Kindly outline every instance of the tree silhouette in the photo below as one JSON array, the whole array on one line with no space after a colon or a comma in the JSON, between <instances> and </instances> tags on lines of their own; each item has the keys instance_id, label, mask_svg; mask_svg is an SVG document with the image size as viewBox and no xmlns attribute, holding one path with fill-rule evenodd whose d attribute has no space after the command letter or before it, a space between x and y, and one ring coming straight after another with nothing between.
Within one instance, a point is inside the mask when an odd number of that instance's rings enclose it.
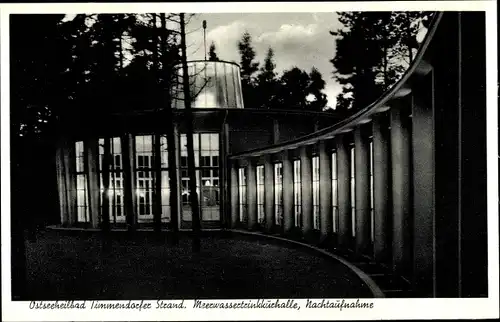
<instances>
[{"instance_id":1,"label":"tree silhouette","mask_svg":"<svg viewBox=\"0 0 500 322\"><path fill-rule=\"evenodd\" d=\"M325 83L319 70L313 67L309 75L310 82L308 88L308 92L314 96L314 100L308 101L307 105L309 110L316 111L322 111L326 107L327 101L327 96L322 91L325 87L326 83Z\"/></svg>"},{"instance_id":2,"label":"tree silhouette","mask_svg":"<svg viewBox=\"0 0 500 322\"><path fill-rule=\"evenodd\" d=\"M330 33L336 37L336 56L330 60L334 67L334 73L336 81L343 86L343 90L337 97L337 109L341 110L352 109L356 110L367 106L398 80L411 62L418 47L415 36L421 27L420 22L425 20L429 17L429 13L421 12L343 12L338 15L343 27Z\"/></svg>"},{"instance_id":3,"label":"tree silhouette","mask_svg":"<svg viewBox=\"0 0 500 322\"><path fill-rule=\"evenodd\" d=\"M212 42L209 48L209 61L218 61L220 60L217 55L216 51L216 47L214 42Z\"/></svg>"},{"instance_id":4,"label":"tree silhouette","mask_svg":"<svg viewBox=\"0 0 500 322\"><path fill-rule=\"evenodd\" d=\"M276 65L274 61L274 53L273 48L269 47L263 66L261 67L257 76L257 89L259 96L260 101L258 105L259 108L268 109L272 109L277 108L278 101L279 85L279 81L277 75L275 71Z\"/></svg>"},{"instance_id":5,"label":"tree silhouette","mask_svg":"<svg viewBox=\"0 0 500 322\"><path fill-rule=\"evenodd\" d=\"M256 55L255 51L252 46L252 37L247 30L243 35L241 39L238 43L238 48L240 55L241 79L244 102L245 106L250 108L254 108L258 107L258 101L256 98L256 85L257 87L256 80L254 74L258 71L259 63L254 60Z\"/></svg>"}]
</instances>

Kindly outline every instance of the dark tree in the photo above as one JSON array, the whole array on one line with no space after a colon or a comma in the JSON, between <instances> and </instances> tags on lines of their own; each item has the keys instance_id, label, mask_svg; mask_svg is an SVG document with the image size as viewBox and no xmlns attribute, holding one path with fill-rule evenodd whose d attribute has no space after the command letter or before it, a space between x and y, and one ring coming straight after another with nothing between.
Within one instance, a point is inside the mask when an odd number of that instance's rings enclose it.
<instances>
[{"instance_id":1,"label":"dark tree","mask_svg":"<svg viewBox=\"0 0 500 322\"><path fill-rule=\"evenodd\" d=\"M410 64L419 45L416 39L416 35L422 26L421 22L429 17L429 13L415 12L344 12L339 14L339 19L344 27L330 33L336 37L336 55L331 61L334 67L334 74L336 79L343 87L343 92L337 96L337 109L360 109L371 103L398 80Z\"/></svg>"},{"instance_id":2,"label":"dark tree","mask_svg":"<svg viewBox=\"0 0 500 322\"><path fill-rule=\"evenodd\" d=\"M259 92L259 96L260 101L258 105L259 108L268 109L272 109L277 108L278 101L279 85L279 81L277 75L275 71L276 65L274 61L274 52L272 48L269 48L263 66L261 67L257 76L257 91Z\"/></svg>"},{"instance_id":3,"label":"dark tree","mask_svg":"<svg viewBox=\"0 0 500 322\"><path fill-rule=\"evenodd\" d=\"M382 50L373 39L371 30L372 26L367 14L360 12L347 12L343 13L339 13L339 21L344 24L345 29L341 29L336 32L331 32L331 34L338 37L336 41L336 55L331 61L334 66L336 72L335 76L338 82L344 86L344 97L347 102L350 94L352 98L351 108L357 109L366 105L380 95L380 91L375 82L376 74L374 68L381 60L382 54Z\"/></svg>"},{"instance_id":4,"label":"dark tree","mask_svg":"<svg viewBox=\"0 0 500 322\"><path fill-rule=\"evenodd\" d=\"M321 111L325 108L327 103L327 99L326 95L322 92L324 89L326 84L322 77L321 73L317 69L313 67L309 75L309 80L310 78L308 89L309 94L313 96L313 101L308 101L307 105L309 110L317 111Z\"/></svg>"},{"instance_id":5,"label":"dark tree","mask_svg":"<svg viewBox=\"0 0 500 322\"><path fill-rule=\"evenodd\" d=\"M307 102L306 98L309 94L308 91L310 79L308 73L302 70L297 67L293 67L293 68L284 72L280 79L280 89L279 96L280 104L282 109L292 109L305 110L307 106Z\"/></svg>"},{"instance_id":6,"label":"dark tree","mask_svg":"<svg viewBox=\"0 0 500 322\"><path fill-rule=\"evenodd\" d=\"M217 56L215 43L213 42L212 42L209 48L209 56L208 60L211 61L218 61L220 60L218 56Z\"/></svg>"},{"instance_id":7,"label":"dark tree","mask_svg":"<svg viewBox=\"0 0 500 322\"><path fill-rule=\"evenodd\" d=\"M258 104L256 89L257 84L254 75L258 70L259 66L258 62L254 61L256 54L251 44L252 40L251 35L247 32L245 32L242 37L242 38L238 43L238 48L240 55L241 78L244 103L248 108L256 108Z\"/></svg>"},{"instance_id":8,"label":"dark tree","mask_svg":"<svg viewBox=\"0 0 500 322\"><path fill-rule=\"evenodd\" d=\"M297 67L294 67L289 70L284 71L284 72L279 79L278 91L277 91L275 108L284 109L321 111L325 108L327 101L326 95L322 92L325 86L325 82L322 78L321 73L314 67L309 74L305 71Z\"/></svg>"},{"instance_id":9,"label":"dark tree","mask_svg":"<svg viewBox=\"0 0 500 322\"><path fill-rule=\"evenodd\" d=\"M28 290L26 283L25 244L25 229L29 230L31 238L36 238L36 227L58 223L57 209L54 155L53 139L57 129L58 114L63 108L64 99L56 93L67 91L60 78L67 64L67 58L60 54L68 51L61 34L61 21L64 15L35 15L10 15L10 66L5 68L10 68L10 127L11 239L12 277L12 300L26 300L25 296Z\"/></svg>"}]
</instances>

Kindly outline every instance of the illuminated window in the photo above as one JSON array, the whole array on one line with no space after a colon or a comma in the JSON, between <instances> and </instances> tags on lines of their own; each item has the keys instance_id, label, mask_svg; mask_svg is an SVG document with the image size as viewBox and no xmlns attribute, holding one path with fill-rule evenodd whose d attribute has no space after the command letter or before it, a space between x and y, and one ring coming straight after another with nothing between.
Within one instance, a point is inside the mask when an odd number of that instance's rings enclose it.
<instances>
[{"instance_id":1,"label":"illuminated window","mask_svg":"<svg viewBox=\"0 0 500 322\"><path fill-rule=\"evenodd\" d=\"M333 152L331 161L332 181L332 224L333 232L337 232L338 230L338 188L337 165L337 156L335 152Z\"/></svg>"},{"instance_id":2,"label":"illuminated window","mask_svg":"<svg viewBox=\"0 0 500 322\"><path fill-rule=\"evenodd\" d=\"M168 168L168 151L167 140L166 136L161 136L160 139L161 173L162 178L161 179L161 205L162 211L161 218L162 222L170 222L171 218L170 199L169 177Z\"/></svg>"},{"instance_id":3,"label":"illuminated window","mask_svg":"<svg viewBox=\"0 0 500 322\"><path fill-rule=\"evenodd\" d=\"M351 166L350 171L350 181L351 185L350 189L351 195L351 210L352 230L352 236L355 236L356 232L356 213L355 202L356 198L355 191L355 150L353 145L350 149L350 162Z\"/></svg>"},{"instance_id":4,"label":"illuminated window","mask_svg":"<svg viewBox=\"0 0 500 322\"><path fill-rule=\"evenodd\" d=\"M258 221L261 225L263 223L265 219L264 200L265 196L264 195L265 191L264 172L264 166L260 165L256 167L257 183L257 207Z\"/></svg>"},{"instance_id":5,"label":"illuminated window","mask_svg":"<svg viewBox=\"0 0 500 322\"><path fill-rule=\"evenodd\" d=\"M154 184L153 152L153 135L144 135L142 136L136 136L135 139L136 177L137 210L138 222L151 222L153 219L153 206Z\"/></svg>"},{"instance_id":6,"label":"illuminated window","mask_svg":"<svg viewBox=\"0 0 500 322\"><path fill-rule=\"evenodd\" d=\"M77 196L76 194L77 212L77 222L89 222L88 192L87 185L87 176L85 171L84 152L84 145L83 141L79 141L75 143L76 179L76 188Z\"/></svg>"},{"instance_id":7,"label":"illuminated window","mask_svg":"<svg viewBox=\"0 0 500 322\"><path fill-rule=\"evenodd\" d=\"M193 136L193 145L196 176L196 190L199 200L202 220L220 220L219 159L219 133L195 133ZM190 192L189 183L190 180L187 161L188 155L186 134L180 134L180 141L181 167L181 188L182 210L184 220L191 220Z\"/></svg>"},{"instance_id":8,"label":"illuminated window","mask_svg":"<svg viewBox=\"0 0 500 322\"><path fill-rule=\"evenodd\" d=\"M297 227L301 227L302 220L301 211L301 175L301 164L300 160L294 160L293 164L294 168L293 183L294 181L294 210L295 226Z\"/></svg>"},{"instance_id":9,"label":"illuminated window","mask_svg":"<svg viewBox=\"0 0 500 322\"><path fill-rule=\"evenodd\" d=\"M312 189L313 201L313 229L320 229L320 213L319 190L319 158L320 157L316 156L312 158L312 169L313 173L312 180L312 185L313 191Z\"/></svg>"},{"instance_id":10,"label":"illuminated window","mask_svg":"<svg viewBox=\"0 0 500 322\"><path fill-rule=\"evenodd\" d=\"M275 224L281 227L283 219L282 195L283 197L282 190L282 182L283 178L282 167L282 163L278 163L274 164L274 180L275 194L274 198L275 206Z\"/></svg>"},{"instance_id":11,"label":"illuminated window","mask_svg":"<svg viewBox=\"0 0 500 322\"><path fill-rule=\"evenodd\" d=\"M219 178L219 133L201 133L199 136L199 140L194 137L194 142L200 142L199 147L200 150L199 154L201 158L199 163L201 167L201 180L202 184L200 197L201 201L202 220L220 220L220 201ZM195 159L198 154L196 150L197 146L198 145L194 144L195 154ZM198 164L197 159L194 164Z\"/></svg>"},{"instance_id":12,"label":"illuminated window","mask_svg":"<svg viewBox=\"0 0 500 322\"><path fill-rule=\"evenodd\" d=\"M109 170L109 189L108 191L110 223L125 222L123 191L123 173L121 149L121 142L119 137L109 139L110 156L109 158L110 162L108 172ZM101 196L100 201L101 213L102 215L102 205L104 190L103 172L104 150L105 139L99 139L99 156L100 186Z\"/></svg>"},{"instance_id":13,"label":"illuminated window","mask_svg":"<svg viewBox=\"0 0 500 322\"><path fill-rule=\"evenodd\" d=\"M245 168L239 168L238 171L238 178L239 200L239 219L242 223L246 221L247 214L246 187L246 179Z\"/></svg>"}]
</instances>

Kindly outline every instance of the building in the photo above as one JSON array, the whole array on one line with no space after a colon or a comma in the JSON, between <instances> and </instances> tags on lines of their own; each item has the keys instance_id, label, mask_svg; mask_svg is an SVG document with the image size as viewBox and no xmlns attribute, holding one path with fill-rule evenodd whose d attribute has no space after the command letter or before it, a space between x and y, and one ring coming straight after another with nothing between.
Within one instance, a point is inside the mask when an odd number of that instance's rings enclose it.
<instances>
[{"instance_id":1,"label":"building","mask_svg":"<svg viewBox=\"0 0 500 322\"><path fill-rule=\"evenodd\" d=\"M194 78L194 92L201 92L194 104L194 140L198 190L201 202L202 228L246 229L278 233L290 238L299 235L307 242L332 245L339 251L346 252L386 267L392 276L400 277L411 285L418 297L487 297L486 174L485 18L481 12L447 12L437 14L415 60L399 82L374 103L348 117L333 113L257 110L243 106L237 65L225 62L192 62L189 69ZM103 140L109 140L113 157L111 173L110 210L112 225L117 228L127 222L129 227L146 226L153 221L153 138L160 135L162 172L161 200L162 220L167 224L173 216L178 216L180 228L190 228L189 194L185 142L185 113L181 101L176 102L173 122L175 126L178 187L169 187L166 157L168 150L164 136L165 119L153 111L111 116L97 121L91 134L84 126L71 126L58 147L57 163L62 226L99 227L102 173L101 162ZM175 214L170 211L169 193L177 193L180 212Z\"/></svg>"},{"instance_id":2,"label":"building","mask_svg":"<svg viewBox=\"0 0 500 322\"><path fill-rule=\"evenodd\" d=\"M92 228L100 227L104 191L103 162L105 140L109 140L110 152L112 159L110 163L109 214L112 227L125 227L127 211L133 216L132 224L137 227L148 227L153 223L154 185L154 148L155 136L160 136L161 184L161 219L167 228L171 218L170 193L178 194L178 216L179 229L191 227L191 211L189 201L186 137L186 121L182 91L175 88L173 101L176 142L177 177L178 187L169 188L168 156L169 150L167 146L165 113L161 114L154 110L116 114L94 121L91 130L84 124L68 127L58 148L57 163L62 225ZM241 84L238 64L219 61L193 61L188 64L190 76L191 92L197 95L192 105L194 117L194 133L193 137L198 194L200 199L202 228L225 228L228 216L223 215L230 210L228 194L229 180L227 162L228 155L263 147L299 137L336 122L340 119L339 114L330 112L278 111L243 108Z\"/></svg>"}]
</instances>

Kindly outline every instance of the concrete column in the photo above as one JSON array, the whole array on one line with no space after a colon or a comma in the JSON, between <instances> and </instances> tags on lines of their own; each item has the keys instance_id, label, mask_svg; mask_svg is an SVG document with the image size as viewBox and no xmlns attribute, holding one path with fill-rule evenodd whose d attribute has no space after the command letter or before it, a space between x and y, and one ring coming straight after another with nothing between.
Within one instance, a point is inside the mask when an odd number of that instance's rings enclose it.
<instances>
[{"instance_id":1,"label":"concrete column","mask_svg":"<svg viewBox=\"0 0 500 322\"><path fill-rule=\"evenodd\" d=\"M274 228L275 224L274 200L274 193L275 189L274 180L274 169L271 157L270 155L266 155L264 163L264 185L265 183L264 192L264 208L266 224L265 225L265 230L270 231Z\"/></svg>"},{"instance_id":2,"label":"concrete column","mask_svg":"<svg viewBox=\"0 0 500 322\"><path fill-rule=\"evenodd\" d=\"M231 202L230 191L231 185L230 180L230 163L227 157L230 153L229 152L229 124L225 123L223 125L223 135L221 135L221 141L220 166L221 180L220 189L221 191L220 196L221 214L224 214L220 217L223 219L222 223L223 227L231 227L231 221L232 216L231 211Z\"/></svg>"},{"instance_id":3,"label":"concrete column","mask_svg":"<svg viewBox=\"0 0 500 322\"><path fill-rule=\"evenodd\" d=\"M134 176L135 162L134 154L135 156L134 136L130 134L124 134L121 138L122 155L123 165L124 173L123 171L124 189L124 212L126 217L127 225L130 230L134 230L136 226L137 221L136 204L136 192Z\"/></svg>"},{"instance_id":4,"label":"concrete column","mask_svg":"<svg viewBox=\"0 0 500 322\"><path fill-rule=\"evenodd\" d=\"M300 149L301 173L302 213L302 231L304 236L308 236L312 232L313 226L313 206L312 183L312 164L310 152L310 148L307 146L301 146Z\"/></svg>"},{"instance_id":5,"label":"concrete column","mask_svg":"<svg viewBox=\"0 0 500 322\"><path fill-rule=\"evenodd\" d=\"M319 141L319 168L320 180L319 184L320 210L320 225L321 241L324 242L328 240L331 236L333 231L332 226L332 185L331 152L327 146L327 142L323 141Z\"/></svg>"},{"instance_id":6,"label":"concrete column","mask_svg":"<svg viewBox=\"0 0 500 322\"><path fill-rule=\"evenodd\" d=\"M182 224L182 208L181 183L180 159L180 149L181 151L180 142L180 137L179 128L178 124L173 124L173 130L175 139L175 143L176 173L177 184L174 186L170 184L171 193L176 195L177 214L171 214L177 216L177 228L180 229Z\"/></svg>"},{"instance_id":7,"label":"concrete column","mask_svg":"<svg viewBox=\"0 0 500 322\"><path fill-rule=\"evenodd\" d=\"M61 220L61 225L66 227L69 223L69 219L68 215L69 215L66 183L64 161L65 157L64 155L65 153L64 142L60 142L57 147L56 152L56 159L55 157L56 165L56 169L58 189L59 203L60 214Z\"/></svg>"},{"instance_id":8,"label":"concrete column","mask_svg":"<svg viewBox=\"0 0 500 322\"><path fill-rule=\"evenodd\" d=\"M412 254L412 250L410 230L411 218L411 187L410 150L411 146L408 120L403 109L402 102L395 102L395 104L391 109L391 155L392 177L393 232L392 245L393 265L393 270L397 273L408 276Z\"/></svg>"},{"instance_id":9,"label":"concrete column","mask_svg":"<svg viewBox=\"0 0 500 322\"><path fill-rule=\"evenodd\" d=\"M433 279L434 273L434 231L433 233L435 208L434 195L434 182L435 174L434 151L435 142L433 123L433 111L431 98L432 92L432 77L430 74L425 84L420 84L415 86L413 94L414 96L412 110L412 127L413 169L415 174L419 174L413 176L413 212L414 216L413 221L414 232L413 259L413 282L418 285L419 291L428 296L434 295Z\"/></svg>"},{"instance_id":10,"label":"concrete column","mask_svg":"<svg viewBox=\"0 0 500 322\"><path fill-rule=\"evenodd\" d=\"M89 211L90 221L93 228L99 228L99 213L100 209L99 204L100 193L99 182L99 174L98 161L99 157L98 140L97 138L85 140L84 144L86 161L85 161L87 176L87 185L89 204Z\"/></svg>"},{"instance_id":11,"label":"concrete column","mask_svg":"<svg viewBox=\"0 0 500 322\"><path fill-rule=\"evenodd\" d=\"M355 179L356 227L356 253L359 255L372 255L371 244L371 220L370 187L370 146L368 137L364 128L358 127L354 130L355 150Z\"/></svg>"},{"instance_id":12,"label":"concrete column","mask_svg":"<svg viewBox=\"0 0 500 322\"><path fill-rule=\"evenodd\" d=\"M339 213L338 238L338 242L339 246L346 249L350 247L352 219L351 214L351 202L350 179L350 155L347 143L342 135L335 137L335 141L337 152L337 165L338 187L338 209Z\"/></svg>"},{"instance_id":13,"label":"concrete column","mask_svg":"<svg viewBox=\"0 0 500 322\"><path fill-rule=\"evenodd\" d=\"M231 217L230 228L236 228L239 221L239 193L238 172L237 161L235 160L231 162L230 171L230 181L231 187L230 191L231 211Z\"/></svg>"},{"instance_id":14,"label":"concrete column","mask_svg":"<svg viewBox=\"0 0 500 322\"><path fill-rule=\"evenodd\" d=\"M374 117L373 122L373 164L374 216L374 257L377 262L386 263L390 263L391 249L391 195L392 191L390 188L390 158L389 133L388 123L385 117L379 114Z\"/></svg>"},{"instance_id":15,"label":"concrete column","mask_svg":"<svg viewBox=\"0 0 500 322\"><path fill-rule=\"evenodd\" d=\"M64 146L64 151L63 155L64 159L64 165L67 196L68 213L67 218L68 225L72 226L77 222L76 185L76 177L75 173L76 167L75 144L74 141L69 141Z\"/></svg>"},{"instance_id":16,"label":"concrete column","mask_svg":"<svg viewBox=\"0 0 500 322\"><path fill-rule=\"evenodd\" d=\"M288 151L284 151L282 159L283 173L283 210L284 218L283 229L285 234L293 230L294 226L294 202L293 187L294 189L293 180L293 164Z\"/></svg>"},{"instance_id":17,"label":"concrete column","mask_svg":"<svg viewBox=\"0 0 500 322\"><path fill-rule=\"evenodd\" d=\"M247 184L247 211L248 225L248 229L254 229L257 223L257 200L256 195L257 197L256 173L255 165L252 160L248 160L248 163L246 168Z\"/></svg>"}]
</instances>

